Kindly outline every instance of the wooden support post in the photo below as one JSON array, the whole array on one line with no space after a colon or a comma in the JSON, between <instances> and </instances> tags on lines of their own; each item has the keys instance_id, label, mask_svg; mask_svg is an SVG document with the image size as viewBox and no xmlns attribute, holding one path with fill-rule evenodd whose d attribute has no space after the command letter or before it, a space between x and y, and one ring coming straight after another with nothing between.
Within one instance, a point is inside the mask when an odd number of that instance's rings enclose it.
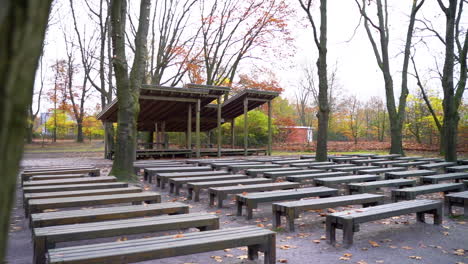
<instances>
[{"instance_id":1,"label":"wooden support post","mask_svg":"<svg viewBox=\"0 0 468 264\"><path fill-rule=\"evenodd\" d=\"M192 104L188 104L188 108L187 125L187 141L186 139L187 145L187 149L192 150L192 141L191 143L192 137L191 133L192 131Z\"/></svg>"},{"instance_id":2,"label":"wooden support post","mask_svg":"<svg viewBox=\"0 0 468 264\"><path fill-rule=\"evenodd\" d=\"M165 126L166 128L166 123L167 122L163 121L161 127L161 137L162 147L163 149L167 149L168 147L168 145L166 141L166 133Z\"/></svg>"},{"instance_id":3,"label":"wooden support post","mask_svg":"<svg viewBox=\"0 0 468 264\"><path fill-rule=\"evenodd\" d=\"M156 144L155 145L157 150L159 147L159 129L157 121L155 124L155 142Z\"/></svg>"},{"instance_id":4,"label":"wooden support post","mask_svg":"<svg viewBox=\"0 0 468 264\"><path fill-rule=\"evenodd\" d=\"M234 149L235 147L235 119L234 117L231 121L231 148Z\"/></svg>"},{"instance_id":5,"label":"wooden support post","mask_svg":"<svg viewBox=\"0 0 468 264\"><path fill-rule=\"evenodd\" d=\"M200 140L200 116L201 100L199 99L197 99L196 108L196 156L198 159L201 155L200 154L200 149L201 145Z\"/></svg>"},{"instance_id":6,"label":"wooden support post","mask_svg":"<svg viewBox=\"0 0 468 264\"><path fill-rule=\"evenodd\" d=\"M268 101L268 136L267 155L271 156L272 152L272 108L271 101Z\"/></svg>"},{"instance_id":7,"label":"wooden support post","mask_svg":"<svg viewBox=\"0 0 468 264\"><path fill-rule=\"evenodd\" d=\"M247 156L248 154L248 98L245 98L244 101L244 156Z\"/></svg>"},{"instance_id":8,"label":"wooden support post","mask_svg":"<svg viewBox=\"0 0 468 264\"><path fill-rule=\"evenodd\" d=\"M222 135L221 134L221 96L219 96L217 102L218 100L217 115L217 156L220 157L221 157L221 143L222 145L221 139Z\"/></svg>"}]
</instances>

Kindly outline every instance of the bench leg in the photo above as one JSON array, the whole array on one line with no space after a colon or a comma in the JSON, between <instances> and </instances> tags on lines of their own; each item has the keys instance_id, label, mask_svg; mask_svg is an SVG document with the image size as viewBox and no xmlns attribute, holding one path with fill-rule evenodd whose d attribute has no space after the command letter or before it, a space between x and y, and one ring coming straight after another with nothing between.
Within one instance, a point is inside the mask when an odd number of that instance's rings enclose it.
<instances>
[{"instance_id":1,"label":"bench leg","mask_svg":"<svg viewBox=\"0 0 468 264\"><path fill-rule=\"evenodd\" d=\"M193 189L194 193L194 200L195 202L199 202L200 200L200 191L202 191L198 188L195 188Z\"/></svg>"},{"instance_id":2,"label":"bench leg","mask_svg":"<svg viewBox=\"0 0 468 264\"><path fill-rule=\"evenodd\" d=\"M169 183L169 193L174 193L174 184L173 183Z\"/></svg>"},{"instance_id":3,"label":"bench leg","mask_svg":"<svg viewBox=\"0 0 468 264\"><path fill-rule=\"evenodd\" d=\"M336 242L336 225L332 223L332 218L327 216L326 219L326 236L327 242L333 245L334 246Z\"/></svg>"},{"instance_id":4,"label":"bench leg","mask_svg":"<svg viewBox=\"0 0 468 264\"><path fill-rule=\"evenodd\" d=\"M175 188L174 186L175 191L175 195L180 195L180 189L181 185L179 184L174 184Z\"/></svg>"},{"instance_id":5,"label":"bench leg","mask_svg":"<svg viewBox=\"0 0 468 264\"><path fill-rule=\"evenodd\" d=\"M248 259L251 260L256 260L258 259L258 255L259 247L258 245L250 245L252 246L248 246Z\"/></svg>"},{"instance_id":6,"label":"bench leg","mask_svg":"<svg viewBox=\"0 0 468 264\"><path fill-rule=\"evenodd\" d=\"M286 214L288 225L288 227L290 232L294 232L295 230L295 222L294 224L295 216L295 211L293 210L288 210L287 209Z\"/></svg>"},{"instance_id":7,"label":"bench leg","mask_svg":"<svg viewBox=\"0 0 468 264\"><path fill-rule=\"evenodd\" d=\"M416 218L417 222L420 222L425 223L425 212L417 212L416 214Z\"/></svg>"},{"instance_id":8,"label":"bench leg","mask_svg":"<svg viewBox=\"0 0 468 264\"><path fill-rule=\"evenodd\" d=\"M166 183L164 179L160 179L160 187L161 189L165 189L165 187Z\"/></svg>"},{"instance_id":9,"label":"bench leg","mask_svg":"<svg viewBox=\"0 0 468 264\"><path fill-rule=\"evenodd\" d=\"M273 210L273 220L272 218L273 224L273 228L278 228L281 224L281 212L277 210L276 211L274 207Z\"/></svg>"},{"instance_id":10,"label":"bench leg","mask_svg":"<svg viewBox=\"0 0 468 264\"><path fill-rule=\"evenodd\" d=\"M187 198L188 200L192 200L192 196L193 188L188 187Z\"/></svg>"},{"instance_id":11,"label":"bench leg","mask_svg":"<svg viewBox=\"0 0 468 264\"><path fill-rule=\"evenodd\" d=\"M34 241L34 250L33 263L36 264L41 264L45 263L45 257L46 247L46 243L44 238L35 238Z\"/></svg>"},{"instance_id":12,"label":"bench leg","mask_svg":"<svg viewBox=\"0 0 468 264\"><path fill-rule=\"evenodd\" d=\"M213 193L209 193L209 199L210 197L209 205L212 206L214 205L215 196L217 196Z\"/></svg>"},{"instance_id":13,"label":"bench leg","mask_svg":"<svg viewBox=\"0 0 468 264\"><path fill-rule=\"evenodd\" d=\"M242 210L243 202L242 202L238 200L236 202L237 212L237 216L242 216Z\"/></svg>"},{"instance_id":14,"label":"bench leg","mask_svg":"<svg viewBox=\"0 0 468 264\"><path fill-rule=\"evenodd\" d=\"M345 248L349 248L353 243L354 228L353 223L351 220L346 220L343 224L343 244Z\"/></svg>"},{"instance_id":15,"label":"bench leg","mask_svg":"<svg viewBox=\"0 0 468 264\"><path fill-rule=\"evenodd\" d=\"M271 235L270 235L267 243L264 250L264 264L275 264L276 262L276 236L277 235L273 234Z\"/></svg>"},{"instance_id":16,"label":"bench leg","mask_svg":"<svg viewBox=\"0 0 468 264\"><path fill-rule=\"evenodd\" d=\"M441 205L440 207L436 209L433 211L434 223L436 225L441 225L443 220L442 217L443 219L443 209Z\"/></svg>"},{"instance_id":17,"label":"bench leg","mask_svg":"<svg viewBox=\"0 0 468 264\"><path fill-rule=\"evenodd\" d=\"M448 199L446 203L447 204L448 214L448 216L453 216L452 208L452 204ZM466 216L466 212L467 212L465 207L465 214Z\"/></svg>"},{"instance_id":18,"label":"bench leg","mask_svg":"<svg viewBox=\"0 0 468 264\"><path fill-rule=\"evenodd\" d=\"M222 208L223 206L223 202L224 198L223 195L219 195L218 193L217 206L218 208Z\"/></svg>"},{"instance_id":19,"label":"bench leg","mask_svg":"<svg viewBox=\"0 0 468 264\"><path fill-rule=\"evenodd\" d=\"M464 199L464 216L467 217L468 217L468 200L466 199Z\"/></svg>"}]
</instances>

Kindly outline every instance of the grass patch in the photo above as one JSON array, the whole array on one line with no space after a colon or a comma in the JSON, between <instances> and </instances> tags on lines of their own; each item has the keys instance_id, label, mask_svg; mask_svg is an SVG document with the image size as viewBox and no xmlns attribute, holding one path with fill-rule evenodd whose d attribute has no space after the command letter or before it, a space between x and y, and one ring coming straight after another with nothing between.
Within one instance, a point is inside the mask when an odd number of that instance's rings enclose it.
<instances>
[{"instance_id":1,"label":"grass patch","mask_svg":"<svg viewBox=\"0 0 468 264\"><path fill-rule=\"evenodd\" d=\"M454 220L465 220L466 217L463 215L451 215L447 217L451 219Z\"/></svg>"}]
</instances>

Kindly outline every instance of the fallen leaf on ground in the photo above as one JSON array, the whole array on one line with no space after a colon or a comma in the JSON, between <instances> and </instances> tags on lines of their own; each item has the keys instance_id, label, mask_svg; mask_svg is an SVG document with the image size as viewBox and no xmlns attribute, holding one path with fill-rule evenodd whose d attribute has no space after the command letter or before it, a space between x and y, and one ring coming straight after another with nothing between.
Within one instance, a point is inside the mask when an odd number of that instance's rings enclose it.
<instances>
[{"instance_id":1,"label":"fallen leaf on ground","mask_svg":"<svg viewBox=\"0 0 468 264\"><path fill-rule=\"evenodd\" d=\"M311 241L317 244L318 244L322 241L318 240L313 240Z\"/></svg>"},{"instance_id":2,"label":"fallen leaf on ground","mask_svg":"<svg viewBox=\"0 0 468 264\"><path fill-rule=\"evenodd\" d=\"M368 243L372 245L372 247L380 247L380 245L376 242L371 240L367 241L370 242Z\"/></svg>"},{"instance_id":3,"label":"fallen leaf on ground","mask_svg":"<svg viewBox=\"0 0 468 264\"><path fill-rule=\"evenodd\" d=\"M285 250L294 249L292 248L297 248L297 246L289 245L280 245L279 248Z\"/></svg>"},{"instance_id":4,"label":"fallen leaf on ground","mask_svg":"<svg viewBox=\"0 0 468 264\"><path fill-rule=\"evenodd\" d=\"M278 262L281 263L288 263L288 260L286 259L279 259Z\"/></svg>"},{"instance_id":5,"label":"fallen leaf on ground","mask_svg":"<svg viewBox=\"0 0 468 264\"><path fill-rule=\"evenodd\" d=\"M172 237L174 238L182 238L185 236L182 234L178 234L174 236Z\"/></svg>"},{"instance_id":6,"label":"fallen leaf on ground","mask_svg":"<svg viewBox=\"0 0 468 264\"><path fill-rule=\"evenodd\" d=\"M242 259L240 260L248 259L248 256L246 255L240 255L242 256L238 256L237 259Z\"/></svg>"},{"instance_id":7,"label":"fallen leaf on ground","mask_svg":"<svg viewBox=\"0 0 468 264\"><path fill-rule=\"evenodd\" d=\"M401 249L412 250L413 248L408 246L404 246L400 248L403 248Z\"/></svg>"},{"instance_id":8,"label":"fallen leaf on ground","mask_svg":"<svg viewBox=\"0 0 468 264\"><path fill-rule=\"evenodd\" d=\"M421 256L409 256L409 258L419 260L423 259L422 258Z\"/></svg>"}]
</instances>

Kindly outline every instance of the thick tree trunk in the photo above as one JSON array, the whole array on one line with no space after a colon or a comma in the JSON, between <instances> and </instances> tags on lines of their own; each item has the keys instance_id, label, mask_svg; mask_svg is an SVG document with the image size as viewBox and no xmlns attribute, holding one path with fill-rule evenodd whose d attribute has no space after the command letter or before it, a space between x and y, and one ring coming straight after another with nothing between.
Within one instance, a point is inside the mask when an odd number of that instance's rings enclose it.
<instances>
[{"instance_id":1,"label":"thick tree trunk","mask_svg":"<svg viewBox=\"0 0 468 264\"><path fill-rule=\"evenodd\" d=\"M10 213L15 197L15 186L18 173L20 160L22 155L25 130L27 123L27 109L31 103L35 74L41 52L51 1L23 1L3 1L0 13L0 128L0 170L2 174L2 184L0 184L0 262L4 261L8 236Z\"/></svg>"},{"instance_id":2,"label":"thick tree trunk","mask_svg":"<svg viewBox=\"0 0 468 264\"><path fill-rule=\"evenodd\" d=\"M78 143L82 143L84 142L83 129L83 125L82 120L77 120L77 141Z\"/></svg>"},{"instance_id":3,"label":"thick tree trunk","mask_svg":"<svg viewBox=\"0 0 468 264\"><path fill-rule=\"evenodd\" d=\"M458 129L459 115L455 107L453 98L453 94L446 93L444 96L444 111L443 134L443 142L445 161L457 161L457 139Z\"/></svg>"},{"instance_id":4,"label":"thick tree trunk","mask_svg":"<svg viewBox=\"0 0 468 264\"><path fill-rule=\"evenodd\" d=\"M392 115L390 115L390 123L391 141L390 154L404 154L403 150L402 137L402 122L396 117L392 117Z\"/></svg>"},{"instance_id":5,"label":"thick tree trunk","mask_svg":"<svg viewBox=\"0 0 468 264\"><path fill-rule=\"evenodd\" d=\"M27 127L26 136L26 143L31 144L33 141L33 131L34 127L33 124L29 124Z\"/></svg>"}]
</instances>

